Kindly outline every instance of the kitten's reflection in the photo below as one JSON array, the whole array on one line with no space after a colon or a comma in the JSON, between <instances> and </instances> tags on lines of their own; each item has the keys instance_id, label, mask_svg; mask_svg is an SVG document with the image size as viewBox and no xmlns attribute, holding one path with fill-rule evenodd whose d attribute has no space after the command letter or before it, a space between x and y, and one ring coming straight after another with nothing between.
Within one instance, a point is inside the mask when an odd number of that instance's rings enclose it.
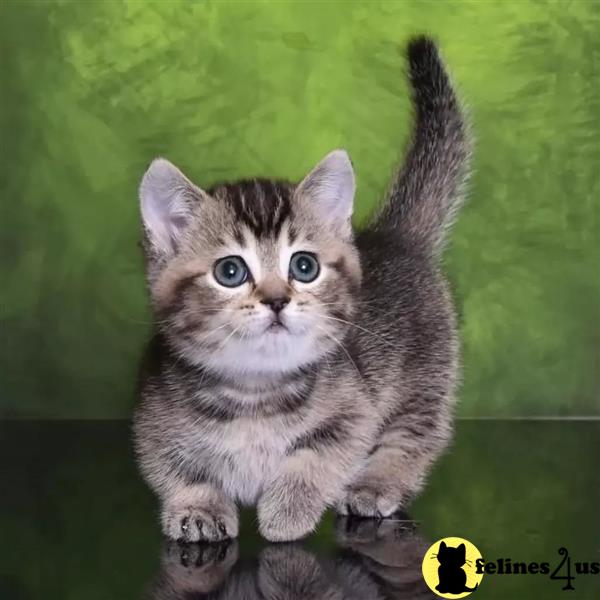
<instances>
[{"instance_id":1,"label":"kitten's reflection","mask_svg":"<svg viewBox=\"0 0 600 600\"><path fill-rule=\"evenodd\" d=\"M238 546L235 540L227 543L206 545L185 545L169 542L165 545L160 574L150 594L152 600L333 600L400 600L434 598L423 581L421 573L421 561L429 544L418 534L413 524L401 518L381 520L340 517L336 522L336 535L339 547L338 555L330 557L317 556L298 543L271 545L261 551L256 564L238 563Z\"/></svg>"}]
</instances>

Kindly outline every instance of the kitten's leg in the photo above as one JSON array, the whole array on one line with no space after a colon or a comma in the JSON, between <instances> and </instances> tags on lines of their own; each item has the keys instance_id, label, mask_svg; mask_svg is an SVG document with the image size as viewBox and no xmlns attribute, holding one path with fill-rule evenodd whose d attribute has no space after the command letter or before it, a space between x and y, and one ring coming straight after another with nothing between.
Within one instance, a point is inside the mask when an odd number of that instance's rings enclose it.
<instances>
[{"instance_id":1,"label":"kitten's leg","mask_svg":"<svg viewBox=\"0 0 600 600\"><path fill-rule=\"evenodd\" d=\"M428 403L416 402L412 405L427 407L418 412L412 412L410 402L388 421L377 444L372 450L366 466L348 488L346 496L336 507L341 514L352 514L368 517L387 517L406 505L422 489L427 474L431 466L448 443L451 436L450 418L446 410L433 411Z\"/></svg>"},{"instance_id":2,"label":"kitten's leg","mask_svg":"<svg viewBox=\"0 0 600 600\"><path fill-rule=\"evenodd\" d=\"M373 432L367 417L343 414L331 417L297 443L265 490L257 506L259 529L262 535L270 541L291 541L305 536L315 529L323 513L328 506L333 506L344 493L344 489L364 464L368 449L373 439Z\"/></svg>"},{"instance_id":3,"label":"kitten's leg","mask_svg":"<svg viewBox=\"0 0 600 600\"><path fill-rule=\"evenodd\" d=\"M188 542L209 541L218 541L237 537L239 528L237 508L234 502L221 491L210 483L202 483L193 485L177 484L161 495L162 504L161 509L161 521L164 534L171 539Z\"/></svg>"}]
</instances>

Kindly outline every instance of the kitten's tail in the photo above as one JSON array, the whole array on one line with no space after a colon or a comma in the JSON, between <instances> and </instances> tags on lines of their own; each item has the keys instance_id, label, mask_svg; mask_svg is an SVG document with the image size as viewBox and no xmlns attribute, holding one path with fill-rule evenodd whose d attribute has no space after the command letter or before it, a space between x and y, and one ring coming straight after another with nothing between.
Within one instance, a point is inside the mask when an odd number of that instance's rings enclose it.
<instances>
[{"instance_id":1,"label":"kitten's tail","mask_svg":"<svg viewBox=\"0 0 600 600\"><path fill-rule=\"evenodd\" d=\"M443 247L445 234L461 204L463 188L467 178L471 143L467 124L449 78L434 41L426 37L417 37L409 42L407 52L409 67L409 79L413 89L413 100L415 112L415 124L412 142L409 148L404 165L392 185L387 202L374 224L377 230L396 230L410 245L417 245L430 254L438 254Z\"/></svg>"}]
</instances>

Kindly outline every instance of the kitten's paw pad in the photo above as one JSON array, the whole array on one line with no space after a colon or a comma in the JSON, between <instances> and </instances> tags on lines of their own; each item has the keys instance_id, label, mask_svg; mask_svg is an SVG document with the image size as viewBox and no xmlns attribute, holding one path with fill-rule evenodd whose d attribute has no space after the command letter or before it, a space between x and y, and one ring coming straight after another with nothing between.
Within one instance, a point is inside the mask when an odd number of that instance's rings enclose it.
<instances>
[{"instance_id":1,"label":"kitten's paw pad","mask_svg":"<svg viewBox=\"0 0 600 600\"><path fill-rule=\"evenodd\" d=\"M368 486L360 486L348 490L345 498L337 506L337 511L343 515L354 515L364 517L373 517L377 518L388 517L395 513L400 507L400 502L397 498L387 494L377 488Z\"/></svg>"},{"instance_id":2,"label":"kitten's paw pad","mask_svg":"<svg viewBox=\"0 0 600 600\"><path fill-rule=\"evenodd\" d=\"M309 489L299 481L282 479L265 492L258 503L257 510L259 525L259 531L264 538L272 542L291 541L303 538L315 530L327 506L315 489Z\"/></svg>"},{"instance_id":3,"label":"kitten's paw pad","mask_svg":"<svg viewBox=\"0 0 600 600\"><path fill-rule=\"evenodd\" d=\"M236 537L238 533L238 521L237 514L234 510L202 508L192 507L165 508L162 517L164 535L171 539L186 542L198 542L202 541L217 542Z\"/></svg>"}]
</instances>

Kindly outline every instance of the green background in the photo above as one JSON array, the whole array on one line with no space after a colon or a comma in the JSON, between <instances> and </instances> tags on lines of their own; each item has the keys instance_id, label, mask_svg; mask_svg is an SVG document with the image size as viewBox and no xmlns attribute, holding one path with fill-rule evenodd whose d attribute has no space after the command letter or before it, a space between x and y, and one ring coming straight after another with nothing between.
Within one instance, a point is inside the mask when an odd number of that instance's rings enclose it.
<instances>
[{"instance_id":1,"label":"green background","mask_svg":"<svg viewBox=\"0 0 600 600\"><path fill-rule=\"evenodd\" d=\"M126 417L132 409L138 360L150 330L140 251L136 188L146 166L155 155L167 156L204 187L218 180L256 175L299 178L328 150L343 145L353 157L358 179L357 222L365 219L384 193L390 174L401 156L410 127L410 109L401 48L410 35L426 31L436 36L470 111L478 142L470 199L456 227L446 261L460 314L465 363L460 411L463 416L562 415L598 414L600 290L598 227L600 148L600 4L593 2L156 2L4 2L0 9L0 188L0 415L18 417Z\"/></svg>"}]
</instances>

